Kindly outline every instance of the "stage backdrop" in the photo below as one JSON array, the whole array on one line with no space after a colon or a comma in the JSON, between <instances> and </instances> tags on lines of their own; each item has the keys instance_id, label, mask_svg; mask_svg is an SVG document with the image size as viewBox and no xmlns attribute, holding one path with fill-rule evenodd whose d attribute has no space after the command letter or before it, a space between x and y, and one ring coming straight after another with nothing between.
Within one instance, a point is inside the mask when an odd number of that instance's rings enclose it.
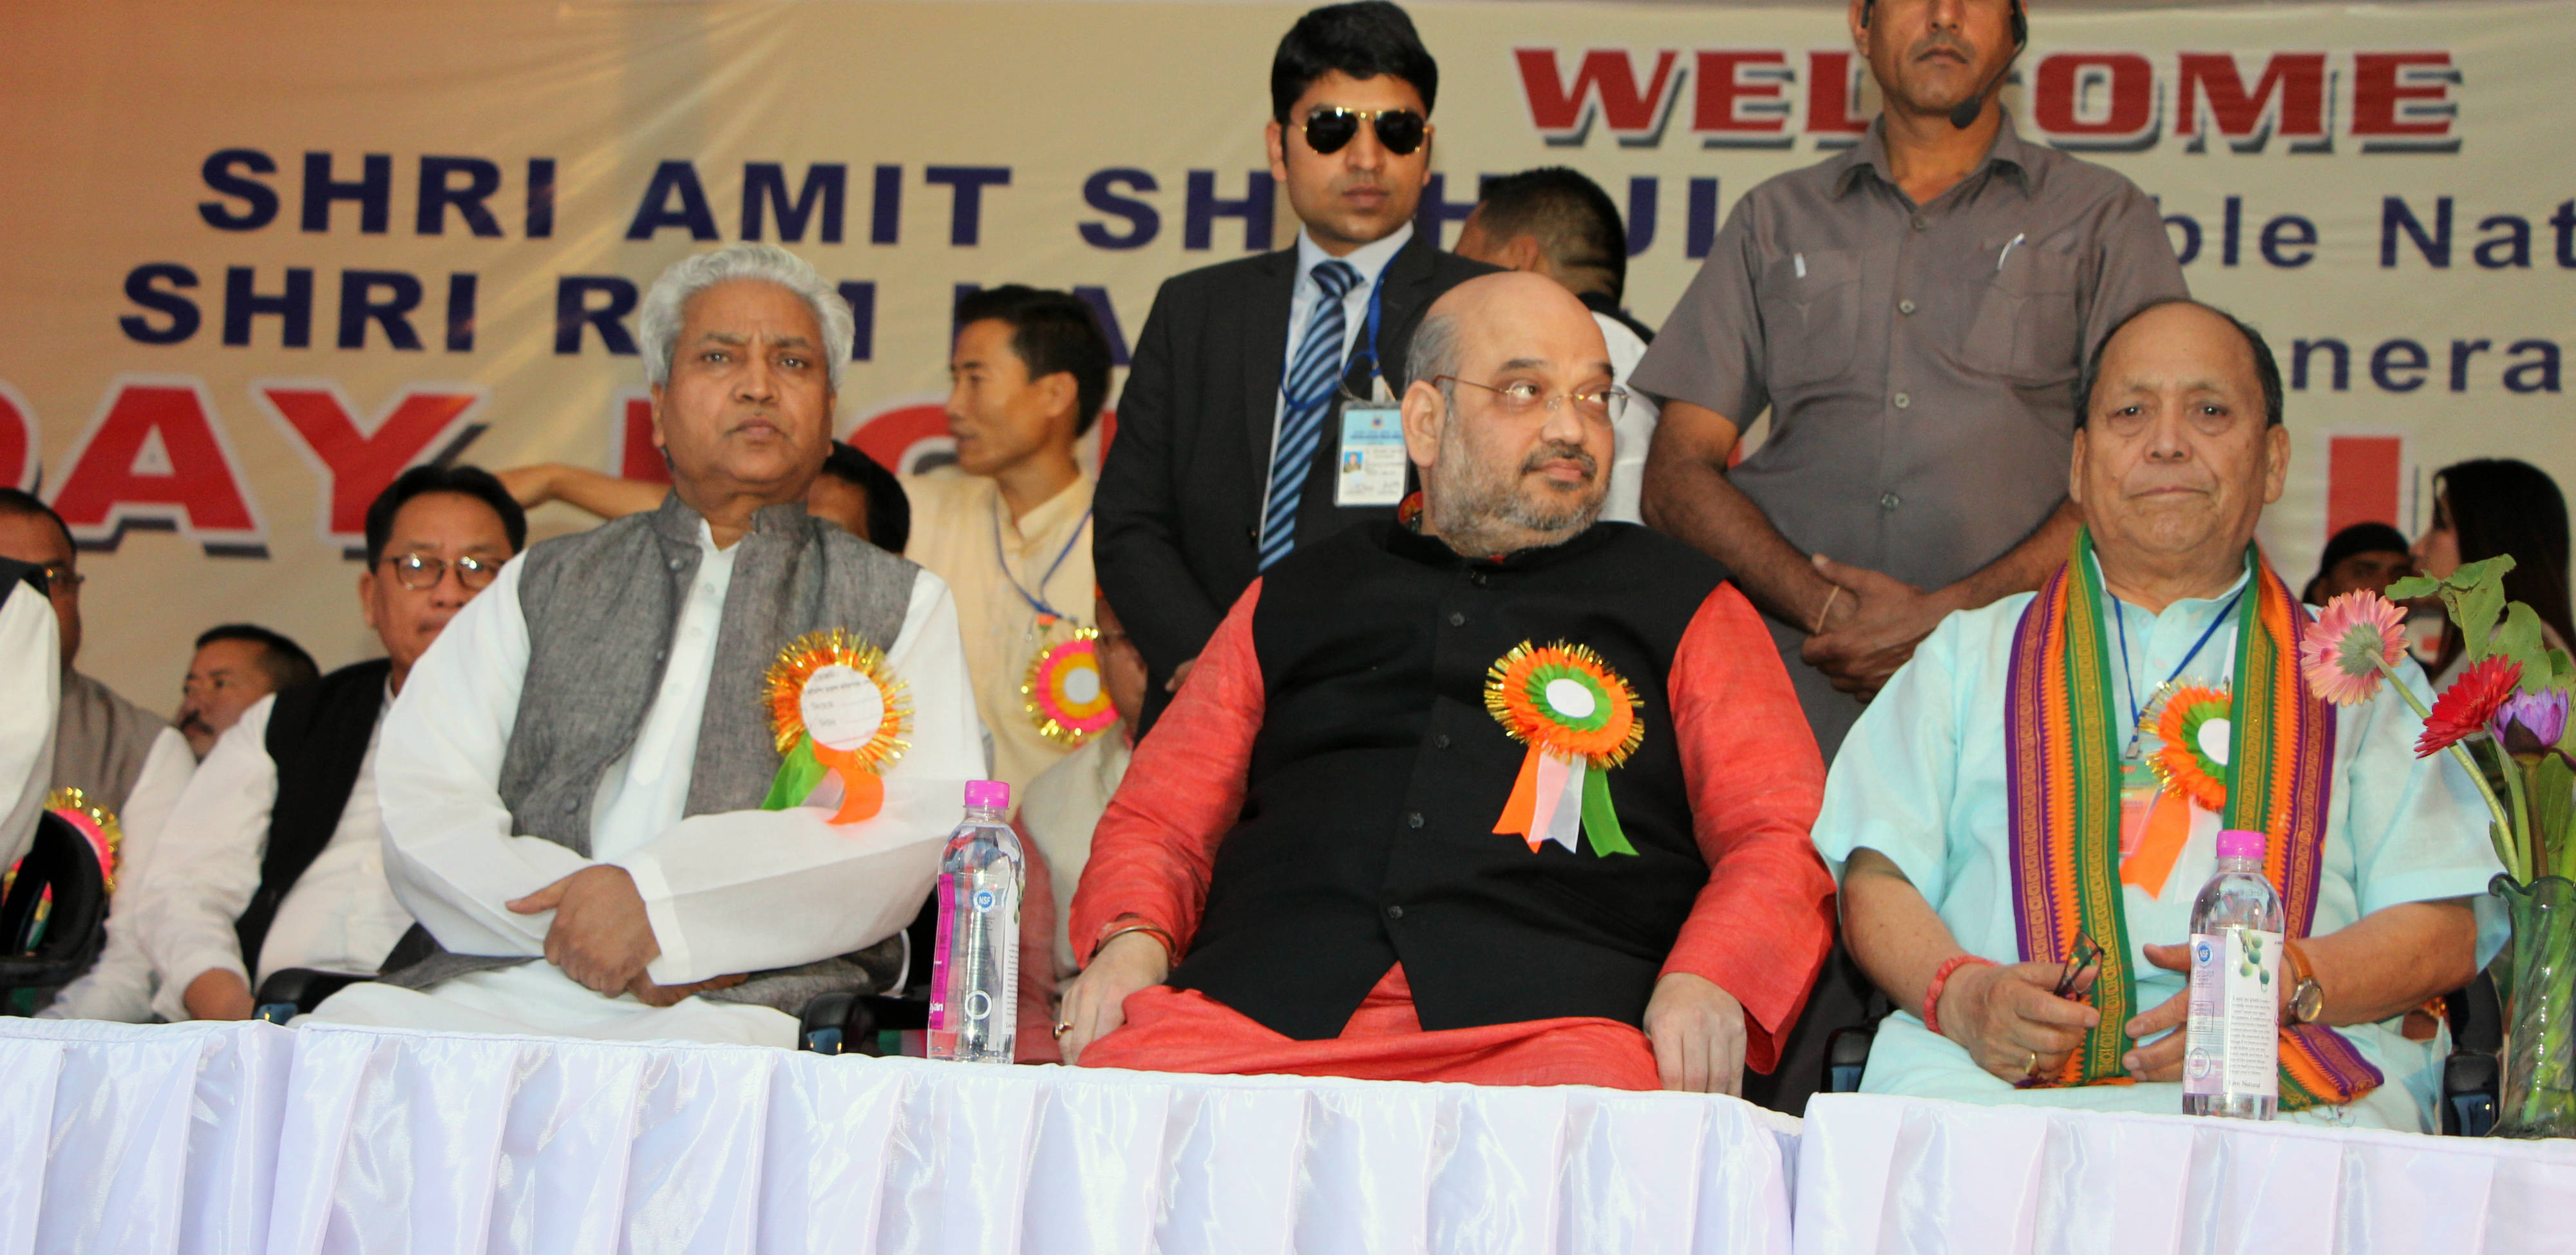
<instances>
[{"instance_id":1,"label":"stage backdrop","mask_svg":"<svg viewBox=\"0 0 2576 1255\"><path fill-rule=\"evenodd\" d=\"M638 292L671 260L726 240L784 240L841 284L859 314L840 422L883 460L937 458L950 310L962 288L1013 281L1075 288L1096 303L1123 357L1166 275L1287 242L1295 222L1263 169L1267 63L1299 6L1225 3L566 3L556 0L90 2L13 7L0 40L0 480L42 486L86 549L89 669L149 706L171 707L193 633L238 618L288 630L333 666L373 650L352 603L364 503L403 466L449 456L499 468L541 459L650 470L632 333ZM2576 336L2576 112L2563 93L2576 53L2576 9L2561 5L2292 6L2059 13L2040 3L2008 102L2027 131L2121 169L2159 198L2193 290L2262 324L2285 359L2297 463L2265 533L2286 575L2303 581L2329 528L2363 517L2421 526L2429 471L2460 457L2510 453L2576 483L2564 357ZM1660 322L1744 189L1851 143L1875 108L1836 8L1421 3L1415 17L1442 66L1432 215L1451 242L1480 176L1563 162L1598 178L1629 213L1632 309ZM541 535L578 525L559 507L538 517Z\"/></svg>"}]
</instances>

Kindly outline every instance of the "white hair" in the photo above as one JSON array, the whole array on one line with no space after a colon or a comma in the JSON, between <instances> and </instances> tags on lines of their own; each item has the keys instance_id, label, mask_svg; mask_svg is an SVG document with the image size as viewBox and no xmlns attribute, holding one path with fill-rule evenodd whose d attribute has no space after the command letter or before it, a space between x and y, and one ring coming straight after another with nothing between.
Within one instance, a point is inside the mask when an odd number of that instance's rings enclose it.
<instances>
[{"instance_id":1,"label":"white hair","mask_svg":"<svg viewBox=\"0 0 2576 1255\"><path fill-rule=\"evenodd\" d=\"M720 284L740 280L769 282L786 289L810 305L819 326L830 385L837 393L854 334L854 317L848 302L807 261L781 247L765 243L739 242L683 259L667 269L654 282L643 301L639 318L638 345L649 384L666 385L687 302L699 293Z\"/></svg>"}]
</instances>

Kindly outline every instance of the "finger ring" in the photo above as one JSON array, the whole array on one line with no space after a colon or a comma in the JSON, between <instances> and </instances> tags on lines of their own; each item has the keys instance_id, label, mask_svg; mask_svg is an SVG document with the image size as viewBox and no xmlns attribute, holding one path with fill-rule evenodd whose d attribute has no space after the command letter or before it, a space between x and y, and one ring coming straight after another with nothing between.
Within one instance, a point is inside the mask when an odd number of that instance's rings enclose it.
<instances>
[{"instance_id":1,"label":"finger ring","mask_svg":"<svg viewBox=\"0 0 2576 1255\"><path fill-rule=\"evenodd\" d=\"M2039 1057L2034 1050L2026 1051L2028 1058L2025 1070L2025 1080L2035 1077L2039 1062Z\"/></svg>"},{"instance_id":2,"label":"finger ring","mask_svg":"<svg viewBox=\"0 0 2576 1255\"><path fill-rule=\"evenodd\" d=\"M1052 1037L1059 1039L1069 1032L1072 1026L1070 1023L1059 1022L1052 1026Z\"/></svg>"}]
</instances>

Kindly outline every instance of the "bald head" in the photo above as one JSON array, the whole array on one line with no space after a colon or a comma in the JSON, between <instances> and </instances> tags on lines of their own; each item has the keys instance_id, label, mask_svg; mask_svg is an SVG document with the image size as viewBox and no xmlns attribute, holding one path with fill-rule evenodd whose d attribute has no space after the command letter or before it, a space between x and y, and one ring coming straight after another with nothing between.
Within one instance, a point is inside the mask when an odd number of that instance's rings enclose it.
<instances>
[{"instance_id":1,"label":"bald head","mask_svg":"<svg viewBox=\"0 0 2576 1255\"><path fill-rule=\"evenodd\" d=\"M1408 452L1423 474L1424 530L1470 556L1493 555L1560 542L1593 525L1606 494L1613 450L1609 392L1614 381L1605 341L1591 313L1562 285L1533 273L1506 273L1480 277L1455 287L1432 305L1412 342L1403 416Z\"/></svg>"}]
</instances>

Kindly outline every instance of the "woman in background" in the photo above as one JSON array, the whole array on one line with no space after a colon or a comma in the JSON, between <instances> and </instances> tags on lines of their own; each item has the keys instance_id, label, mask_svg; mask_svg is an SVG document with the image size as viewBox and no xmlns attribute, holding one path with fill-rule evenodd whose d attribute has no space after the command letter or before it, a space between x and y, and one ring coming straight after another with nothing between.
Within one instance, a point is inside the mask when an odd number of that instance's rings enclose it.
<instances>
[{"instance_id":1,"label":"woman in background","mask_svg":"<svg viewBox=\"0 0 2576 1255\"><path fill-rule=\"evenodd\" d=\"M2570 534L2565 499L2549 475L2528 463L2510 459L2477 459L2454 464L2436 473L2434 522L2412 547L2419 573L2444 579L2464 564L2511 553L2517 564L2502 580L2506 599L2527 603L2539 617L2547 644L2564 650L2576 636L2570 602ZM2457 626L2445 623L2439 654L2428 666L2437 692L2456 674L2465 646Z\"/></svg>"}]
</instances>

